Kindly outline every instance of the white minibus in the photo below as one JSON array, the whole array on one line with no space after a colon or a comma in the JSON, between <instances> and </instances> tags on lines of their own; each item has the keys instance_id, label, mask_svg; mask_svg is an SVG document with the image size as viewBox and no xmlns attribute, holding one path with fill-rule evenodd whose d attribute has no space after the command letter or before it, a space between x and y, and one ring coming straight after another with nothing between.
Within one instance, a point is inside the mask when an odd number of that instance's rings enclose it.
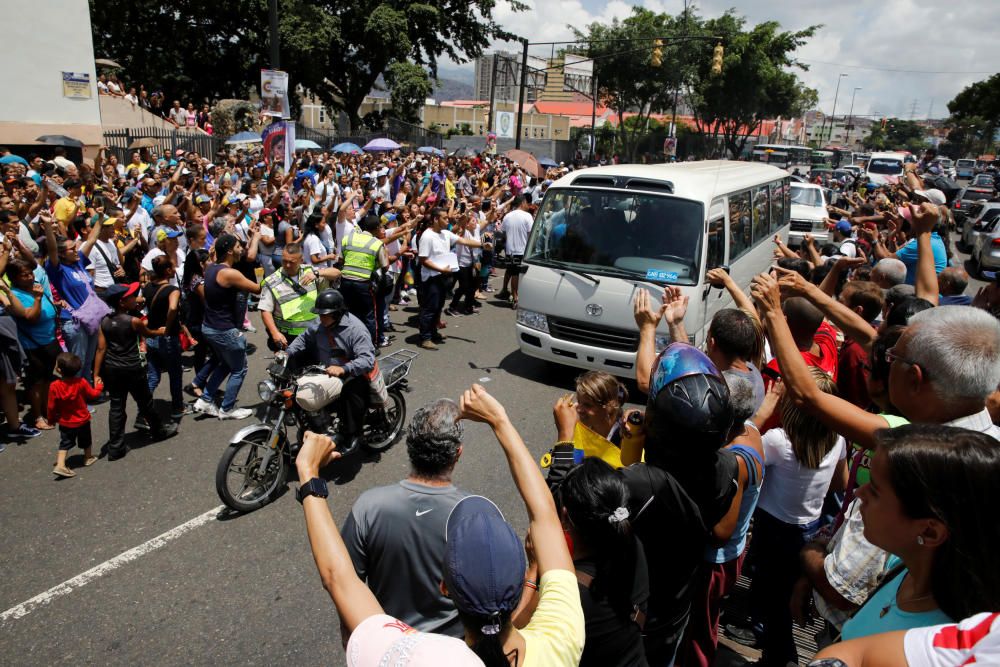
<instances>
[{"instance_id":1,"label":"white minibus","mask_svg":"<svg viewBox=\"0 0 1000 667\"><path fill-rule=\"evenodd\" d=\"M625 377L633 377L639 334L633 318L633 302L638 290L648 290L659 305L663 285L678 286L690 300L684 323L691 343L701 346L714 313L733 304L725 290L713 290L704 279L708 269L726 267L739 285L747 287L753 276L768 269L772 261L775 233L787 240L790 208L789 173L765 164L725 161L704 161L661 165L618 165L573 171L550 186L536 216L521 267L516 333L520 350L529 356L576 367L601 370ZM671 342L662 321L655 344L660 350Z\"/></svg>"}]
</instances>

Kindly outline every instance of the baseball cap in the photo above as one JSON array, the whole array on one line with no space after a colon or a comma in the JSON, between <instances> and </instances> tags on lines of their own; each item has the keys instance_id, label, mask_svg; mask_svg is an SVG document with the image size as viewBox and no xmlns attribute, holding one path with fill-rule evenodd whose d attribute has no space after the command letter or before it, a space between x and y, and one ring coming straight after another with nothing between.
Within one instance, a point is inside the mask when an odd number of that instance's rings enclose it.
<instances>
[{"instance_id":1,"label":"baseball cap","mask_svg":"<svg viewBox=\"0 0 1000 667\"><path fill-rule=\"evenodd\" d=\"M259 212L258 217L259 218L276 213L276 209L270 208L264 208Z\"/></svg>"},{"instance_id":2,"label":"baseball cap","mask_svg":"<svg viewBox=\"0 0 1000 667\"><path fill-rule=\"evenodd\" d=\"M935 188L924 190L914 190L914 194L924 198L936 205L942 205L946 203L946 198L942 191Z\"/></svg>"},{"instance_id":3,"label":"baseball cap","mask_svg":"<svg viewBox=\"0 0 1000 667\"><path fill-rule=\"evenodd\" d=\"M163 228L157 230L156 237L157 242L163 241L168 238L176 238L182 236L184 232L177 230L171 230Z\"/></svg>"},{"instance_id":4,"label":"baseball cap","mask_svg":"<svg viewBox=\"0 0 1000 667\"><path fill-rule=\"evenodd\" d=\"M101 296L110 305L114 306L123 298L137 293L140 288L140 283L135 282L126 284L115 284L109 287Z\"/></svg>"},{"instance_id":5,"label":"baseball cap","mask_svg":"<svg viewBox=\"0 0 1000 667\"><path fill-rule=\"evenodd\" d=\"M184 155L185 151L182 149L176 149L175 152L175 157L179 157L183 155Z\"/></svg>"},{"instance_id":6,"label":"baseball cap","mask_svg":"<svg viewBox=\"0 0 1000 667\"><path fill-rule=\"evenodd\" d=\"M835 230L837 231L846 234L850 233L852 229L851 223L845 220L841 220L835 224Z\"/></svg>"},{"instance_id":7,"label":"baseball cap","mask_svg":"<svg viewBox=\"0 0 1000 667\"><path fill-rule=\"evenodd\" d=\"M485 497L473 495L464 498L455 505L446 521L446 546L443 573L449 596L461 612L488 620L481 630L483 634L495 634L500 631L499 616L513 612L521 597L526 561L525 553L519 538L495 504Z\"/></svg>"},{"instance_id":8,"label":"baseball cap","mask_svg":"<svg viewBox=\"0 0 1000 667\"><path fill-rule=\"evenodd\" d=\"M211 199L209 196L202 194L196 196L195 201L196 204L210 203Z\"/></svg>"},{"instance_id":9,"label":"baseball cap","mask_svg":"<svg viewBox=\"0 0 1000 667\"><path fill-rule=\"evenodd\" d=\"M379 177L387 176L389 172L390 171L386 168L381 168L376 174L376 176Z\"/></svg>"},{"instance_id":10,"label":"baseball cap","mask_svg":"<svg viewBox=\"0 0 1000 667\"><path fill-rule=\"evenodd\" d=\"M124 191L121 198L121 202L129 202L136 196L140 193L139 188L132 186L134 187L127 187Z\"/></svg>"},{"instance_id":11,"label":"baseball cap","mask_svg":"<svg viewBox=\"0 0 1000 667\"><path fill-rule=\"evenodd\" d=\"M377 614L367 618L358 625L351 634L346 649L348 667L367 667L386 664L414 667L436 667L440 665L453 665L460 667L482 666L482 661L461 639L432 633L420 632L394 617L384 614Z\"/></svg>"},{"instance_id":12,"label":"baseball cap","mask_svg":"<svg viewBox=\"0 0 1000 667\"><path fill-rule=\"evenodd\" d=\"M397 216L393 213L387 213L382 216L382 219L386 222L390 222L396 220Z\"/></svg>"},{"instance_id":13,"label":"baseball cap","mask_svg":"<svg viewBox=\"0 0 1000 667\"><path fill-rule=\"evenodd\" d=\"M112 226L116 223L116 218L108 216L105 216L103 220L102 221L102 226Z\"/></svg>"}]
</instances>

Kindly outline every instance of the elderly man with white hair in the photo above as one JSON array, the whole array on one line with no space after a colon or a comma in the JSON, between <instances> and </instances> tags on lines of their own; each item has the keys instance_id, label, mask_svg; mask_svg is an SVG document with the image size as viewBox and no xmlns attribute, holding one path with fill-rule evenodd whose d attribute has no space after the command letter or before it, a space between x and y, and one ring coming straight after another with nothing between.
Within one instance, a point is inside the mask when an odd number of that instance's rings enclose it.
<instances>
[{"instance_id":1,"label":"elderly man with white hair","mask_svg":"<svg viewBox=\"0 0 1000 667\"><path fill-rule=\"evenodd\" d=\"M907 269L905 264L900 259L887 257L880 260L875 264L871 274L871 280L884 290L886 290L904 283L906 279Z\"/></svg>"}]
</instances>

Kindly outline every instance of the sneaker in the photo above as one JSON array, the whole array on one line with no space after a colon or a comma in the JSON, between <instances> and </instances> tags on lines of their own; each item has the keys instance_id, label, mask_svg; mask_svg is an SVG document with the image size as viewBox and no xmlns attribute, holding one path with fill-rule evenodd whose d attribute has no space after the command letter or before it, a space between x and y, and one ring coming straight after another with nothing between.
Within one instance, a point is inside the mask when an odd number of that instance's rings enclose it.
<instances>
[{"instance_id":1,"label":"sneaker","mask_svg":"<svg viewBox=\"0 0 1000 667\"><path fill-rule=\"evenodd\" d=\"M423 340L419 345L420 348L427 350L437 350L438 346L430 340Z\"/></svg>"},{"instance_id":2,"label":"sneaker","mask_svg":"<svg viewBox=\"0 0 1000 667\"><path fill-rule=\"evenodd\" d=\"M172 408L171 415L172 419L179 419L185 415L189 415L193 413L193 408L189 404L185 404L180 406Z\"/></svg>"},{"instance_id":3,"label":"sneaker","mask_svg":"<svg viewBox=\"0 0 1000 667\"><path fill-rule=\"evenodd\" d=\"M494 293L495 291L493 287L488 285L482 290L487 293Z\"/></svg>"},{"instance_id":4,"label":"sneaker","mask_svg":"<svg viewBox=\"0 0 1000 667\"><path fill-rule=\"evenodd\" d=\"M3 453L5 450L6 452L6 446L4 443L0 443L0 453Z\"/></svg>"},{"instance_id":5,"label":"sneaker","mask_svg":"<svg viewBox=\"0 0 1000 667\"><path fill-rule=\"evenodd\" d=\"M98 457L94 456L91 456L86 458L84 462L84 466L88 467L91 466L98 461Z\"/></svg>"},{"instance_id":6,"label":"sneaker","mask_svg":"<svg viewBox=\"0 0 1000 667\"><path fill-rule=\"evenodd\" d=\"M253 411L247 408L234 408L228 411L221 409L218 410L217 414L219 419L228 420L228 419L239 420L245 419L253 415Z\"/></svg>"},{"instance_id":7,"label":"sneaker","mask_svg":"<svg viewBox=\"0 0 1000 667\"><path fill-rule=\"evenodd\" d=\"M449 307L444 310L444 314L449 317L456 317L464 315L463 311L456 310Z\"/></svg>"},{"instance_id":8,"label":"sneaker","mask_svg":"<svg viewBox=\"0 0 1000 667\"><path fill-rule=\"evenodd\" d=\"M12 437L21 438L35 438L42 434L40 430L22 422L16 430L11 435Z\"/></svg>"},{"instance_id":9,"label":"sneaker","mask_svg":"<svg viewBox=\"0 0 1000 667\"><path fill-rule=\"evenodd\" d=\"M382 340L379 344L378 348L386 348L392 346L393 342L392 340L387 338L387 339Z\"/></svg>"},{"instance_id":10,"label":"sneaker","mask_svg":"<svg viewBox=\"0 0 1000 667\"><path fill-rule=\"evenodd\" d=\"M132 427L136 430L145 431L150 431L150 426L148 422L145 418L141 416L137 416Z\"/></svg>"},{"instance_id":11,"label":"sneaker","mask_svg":"<svg viewBox=\"0 0 1000 667\"><path fill-rule=\"evenodd\" d=\"M219 409L215 404L203 398L198 398L195 402L193 406L194 411L211 416L219 416Z\"/></svg>"},{"instance_id":12,"label":"sneaker","mask_svg":"<svg viewBox=\"0 0 1000 667\"><path fill-rule=\"evenodd\" d=\"M244 327L244 331L247 332L252 333L256 333L257 331L256 327L255 326L249 323Z\"/></svg>"},{"instance_id":13,"label":"sneaker","mask_svg":"<svg viewBox=\"0 0 1000 667\"><path fill-rule=\"evenodd\" d=\"M65 466L58 466L58 465L54 467L52 472L57 476L67 478L71 478L76 476L76 473L67 467Z\"/></svg>"}]
</instances>

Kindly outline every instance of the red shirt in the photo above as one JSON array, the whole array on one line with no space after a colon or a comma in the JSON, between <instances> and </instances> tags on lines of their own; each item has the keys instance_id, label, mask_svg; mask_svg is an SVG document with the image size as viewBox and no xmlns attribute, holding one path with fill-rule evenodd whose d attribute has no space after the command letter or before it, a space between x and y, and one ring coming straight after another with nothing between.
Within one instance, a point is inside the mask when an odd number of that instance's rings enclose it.
<instances>
[{"instance_id":1,"label":"red shirt","mask_svg":"<svg viewBox=\"0 0 1000 667\"><path fill-rule=\"evenodd\" d=\"M839 354L837 385L841 397L866 411L872 402L867 390L867 380L870 372L868 365L868 354L861 345L852 339L845 339Z\"/></svg>"},{"instance_id":2,"label":"red shirt","mask_svg":"<svg viewBox=\"0 0 1000 667\"><path fill-rule=\"evenodd\" d=\"M47 412L48 412L48 421L69 428L76 428L89 422L91 418L87 404L87 399L95 399L100 395L102 384L95 389L84 378L77 377L65 379L58 379L51 384L49 388Z\"/></svg>"},{"instance_id":3,"label":"red shirt","mask_svg":"<svg viewBox=\"0 0 1000 667\"><path fill-rule=\"evenodd\" d=\"M839 355L837 345L837 330L825 320L820 326L814 337L814 343L819 349L819 355L813 354L811 350L799 351L807 366L820 368L836 382L837 380ZM774 358L767 364L762 372L766 390L781 376L777 358ZM761 433L780 425L780 416L777 409L770 419L764 424Z\"/></svg>"}]
</instances>

